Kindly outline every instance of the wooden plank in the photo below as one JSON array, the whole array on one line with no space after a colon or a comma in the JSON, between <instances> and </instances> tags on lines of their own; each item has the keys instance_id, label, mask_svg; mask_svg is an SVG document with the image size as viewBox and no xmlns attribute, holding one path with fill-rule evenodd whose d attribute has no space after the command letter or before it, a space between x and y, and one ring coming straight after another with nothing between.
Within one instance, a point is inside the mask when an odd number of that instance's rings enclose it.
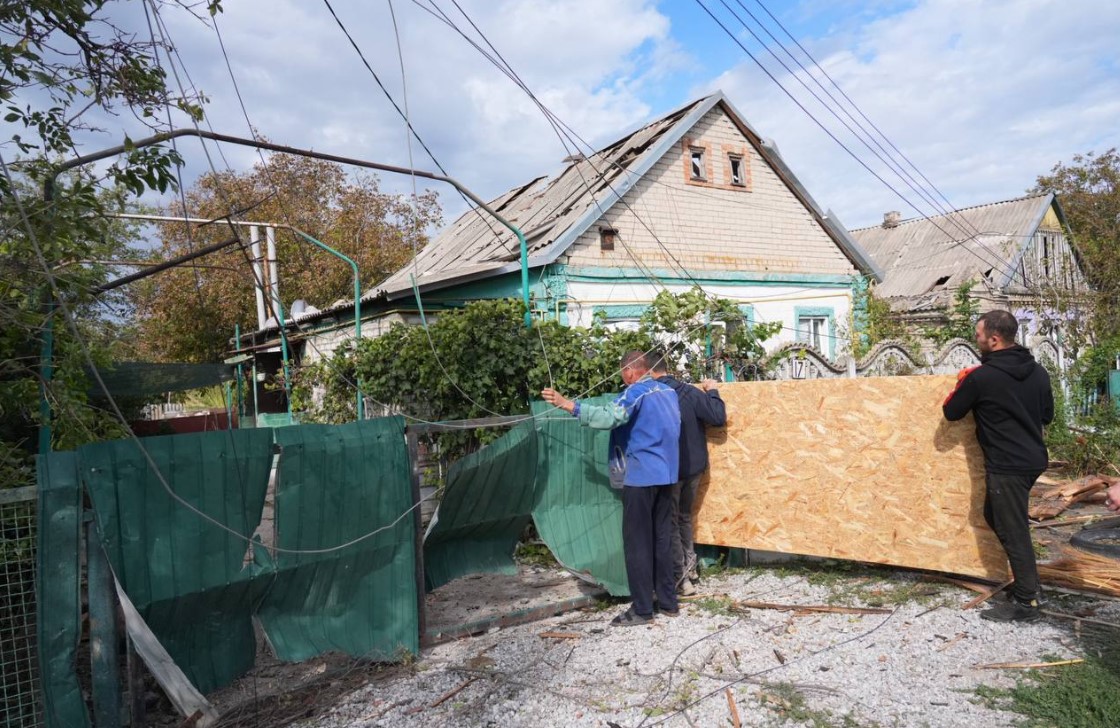
<instances>
[{"instance_id":1,"label":"wooden plank","mask_svg":"<svg viewBox=\"0 0 1120 728\"><path fill-rule=\"evenodd\" d=\"M94 725L98 728L118 728L121 722L121 694L116 601L111 570L99 538L95 522L91 519L87 524L86 540L89 625Z\"/></svg>"},{"instance_id":2,"label":"wooden plank","mask_svg":"<svg viewBox=\"0 0 1120 728\"><path fill-rule=\"evenodd\" d=\"M1005 554L983 517L984 483L983 457L975 438L972 417L953 424L944 420L940 404L956 383L953 375L736 383L719 387L728 411L727 427L709 430L711 468L701 484L695 521L698 543L889 564L1003 581L1009 575Z\"/></svg>"},{"instance_id":3,"label":"wooden plank","mask_svg":"<svg viewBox=\"0 0 1120 728\"><path fill-rule=\"evenodd\" d=\"M847 607L828 605L805 605L783 604L749 601L741 601L736 603L736 607L756 609L764 609L784 611L861 615L891 614L893 610L882 608L871 608Z\"/></svg>"},{"instance_id":4,"label":"wooden plank","mask_svg":"<svg viewBox=\"0 0 1120 728\"><path fill-rule=\"evenodd\" d=\"M218 712L194 686L170 656L144 621L114 575L114 584L124 617L126 629L139 655L181 715L189 719L200 711L201 717L194 722L200 728L206 728L214 724L219 716Z\"/></svg>"}]
</instances>

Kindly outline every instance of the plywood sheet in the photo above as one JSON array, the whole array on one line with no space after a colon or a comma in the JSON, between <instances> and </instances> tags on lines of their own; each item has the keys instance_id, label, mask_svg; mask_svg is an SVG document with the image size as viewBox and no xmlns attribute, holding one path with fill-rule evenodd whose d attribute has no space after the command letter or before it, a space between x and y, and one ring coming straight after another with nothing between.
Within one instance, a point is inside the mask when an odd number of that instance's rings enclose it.
<instances>
[{"instance_id":1,"label":"plywood sheet","mask_svg":"<svg viewBox=\"0 0 1120 728\"><path fill-rule=\"evenodd\" d=\"M954 376L915 376L722 384L719 391L727 404L728 426L709 430L710 469L700 487L695 525L697 543L702 543L881 563L998 579L1009 577L1005 554L983 517L984 481L983 461L971 416L954 424L943 420L940 404L955 384Z\"/></svg>"}]
</instances>

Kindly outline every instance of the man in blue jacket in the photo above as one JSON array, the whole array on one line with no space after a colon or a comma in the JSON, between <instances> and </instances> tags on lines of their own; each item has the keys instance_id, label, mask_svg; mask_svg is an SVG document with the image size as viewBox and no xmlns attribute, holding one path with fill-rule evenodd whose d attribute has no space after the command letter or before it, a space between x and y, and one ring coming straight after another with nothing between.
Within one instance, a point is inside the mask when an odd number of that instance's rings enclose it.
<instances>
[{"instance_id":1,"label":"man in blue jacket","mask_svg":"<svg viewBox=\"0 0 1120 728\"><path fill-rule=\"evenodd\" d=\"M581 425L611 430L610 459L612 482L620 481L623 487L623 550L632 605L611 622L612 626L632 626L651 623L653 616L652 596L656 592L661 614L676 616L678 609L672 562L672 484L677 480L679 465L680 412L676 393L670 387L651 379L644 351L630 351L621 359L621 373L626 389L609 405L592 405L569 399L550 387L541 391L544 400L578 418Z\"/></svg>"},{"instance_id":2,"label":"man in blue jacket","mask_svg":"<svg viewBox=\"0 0 1120 728\"><path fill-rule=\"evenodd\" d=\"M721 427L726 424L726 408L716 388L716 381L709 379L704 380L697 386L680 382L668 374L665 358L663 352L653 352L650 356L651 375L659 382L668 385L677 393L681 417L681 428L679 444L680 458L678 479L672 488L674 525L672 544L674 567L674 580L680 596L690 596L696 593L692 580L696 563L692 514L695 498L700 480L709 463L709 458L705 431L707 426Z\"/></svg>"},{"instance_id":3,"label":"man in blue jacket","mask_svg":"<svg viewBox=\"0 0 1120 728\"><path fill-rule=\"evenodd\" d=\"M986 480L985 519L999 539L1007 555L1014 579L1008 602L982 612L982 618L998 621L1034 621L1041 617L1040 603L1041 593L1028 518L1029 493L1038 477L1047 468L1048 456L1042 428L1053 420L1054 404L1049 374L1025 348L1015 343L1019 324L1008 311L995 310L983 314L977 322L975 332L976 342L982 356L980 366L960 373L956 388L943 403L943 416L954 422L972 412L975 418L977 439L984 454Z\"/></svg>"}]
</instances>

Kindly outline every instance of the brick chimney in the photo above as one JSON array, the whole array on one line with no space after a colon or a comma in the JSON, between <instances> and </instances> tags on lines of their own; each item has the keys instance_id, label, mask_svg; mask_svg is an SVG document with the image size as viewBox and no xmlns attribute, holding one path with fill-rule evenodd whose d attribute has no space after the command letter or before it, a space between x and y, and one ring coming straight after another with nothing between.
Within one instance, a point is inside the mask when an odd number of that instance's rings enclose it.
<instances>
[{"instance_id":1,"label":"brick chimney","mask_svg":"<svg viewBox=\"0 0 1120 728\"><path fill-rule=\"evenodd\" d=\"M886 229L890 229L898 227L901 221L901 213L898 211L889 211L884 213L882 227Z\"/></svg>"}]
</instances>

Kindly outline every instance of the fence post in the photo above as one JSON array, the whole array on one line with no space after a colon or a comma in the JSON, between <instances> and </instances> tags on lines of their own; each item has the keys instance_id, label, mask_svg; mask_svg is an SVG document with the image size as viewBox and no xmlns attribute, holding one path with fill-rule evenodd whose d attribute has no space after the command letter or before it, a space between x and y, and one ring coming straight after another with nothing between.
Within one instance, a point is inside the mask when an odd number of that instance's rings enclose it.
<instances>
[{"instance_id":1,"label":"fence post","mask_svg":"<svg viewBox=\"0 0 1120 728\"><path fill-rule=\"evenodd\" d=\"M90 642L94 723L96 727L115 728L121 724L121 699L116 599L110 567L99 537L95 521L91 518L87 524L86 537Z\"/></svg>"},{"instance_id":2,"label":"fence post","mask_svg":"<svg viewBox=\"0 0 1120 728\"><path fill-rule=\"evenodd\" d=\"M426 639L426 623L425 604L426 600L423 552L422 507L421 508L419 457L419 433L409 427L406 431L406 438L410 469L410 475L412 494L414 531L415 535L415 567L417 598L419 645L424 646Z\"/></svg>"}]
</instances>

